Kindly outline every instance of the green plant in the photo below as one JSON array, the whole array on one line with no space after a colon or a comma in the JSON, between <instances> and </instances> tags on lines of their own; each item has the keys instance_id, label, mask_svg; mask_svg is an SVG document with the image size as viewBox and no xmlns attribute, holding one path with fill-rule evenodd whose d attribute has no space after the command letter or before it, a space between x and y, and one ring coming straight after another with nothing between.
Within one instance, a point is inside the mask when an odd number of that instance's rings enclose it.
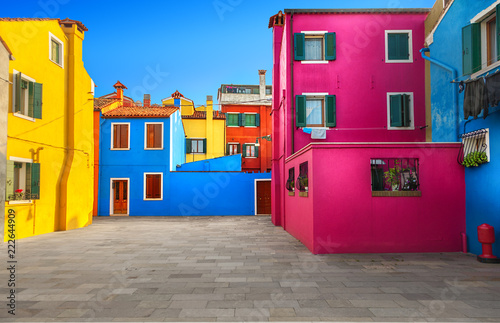
<instances>
[{"instance_id":1,"label":"green plant","mask_svg":"<svg viewBox=\"0 0 500 323\"><path fill-rule=\"evenodd\" d=\"M301 177L300 179L300 183L302 187L308 187L308 178L306 177Z\"/></svg>"},{"instance_id":2,"label":"green plant","mask_svg":"<svg viewBox=\"0 0 500 323\"><path fill-rule=\"evenodd\" d=\"M466 155L462 163L463 166L468 167L475 167L487 162L488 161L487 157L486 152L481 152L475 151L477 152L472 152Z\"/></svg>"},{"instance_id":3,"label":"green plant","mask_svg":"<svg viewBox=\"0 0 500 323\"><path fill-rule=\"evenodd\" d=\"M410 171L409 170L408 168L402 168L401 165L401 161L397 158L394 163L394 167L389 169L388 171L384 172L384 178L385 182L390 184L394 191L395 190L399 190L401 182L401 174L406 171Z\"/></svg>"}]
</instances>

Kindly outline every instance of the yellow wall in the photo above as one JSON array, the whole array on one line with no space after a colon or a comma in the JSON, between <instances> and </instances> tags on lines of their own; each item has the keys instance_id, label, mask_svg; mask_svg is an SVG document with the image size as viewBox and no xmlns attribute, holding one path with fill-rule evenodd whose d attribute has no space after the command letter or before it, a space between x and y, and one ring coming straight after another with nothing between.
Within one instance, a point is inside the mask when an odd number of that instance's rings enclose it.
<instances>
[{"instance_id":1,"label":"yellow wall","mask_svg":"<svg viewBox=\"0 0 500 323\"><path fill-rule=\"evenodd\" d=\"M38 160L41 169L40 186L40 199L24 204L6 202L5 209L6 217L10 208L16 212L16 239L50 232L78 228L91 224L92 220L93 186L93 96L90 78L83 65L82 58L82 49L83 33L77 30L76 26L61 28L57 20L47 21L0 21L0 33L12 51L16 60L10 62L9 77L12 82L14 69L43 84L43 95L42 118L31 121L15 116L12 112L12 84L9 89L8 137L7 144L7 159L14 157ZM49 31L64 43L64 68L49 60ZM38 150L38 158L33 154ZM6 222L5 229L9 228Z\"/></svg>"},{"instance_id":2,"label":"yellow wall","mask_svg":"<svg viewBox=\"0 0 500 323\"><path fill-rule=\"evenodd\" d=\"M192 115L194 112L194 103L184 98L180 98L181 102L181 115ZM162 105L165 106L170 105L174 105L174 97L173 99L172 97L165 100L162 100Z\"/></svg>"},{"instance_id":3,"label":"yellow wall","mask_svg":"<svg viewBox=\"0 0 500 323\"><path fill-rule=\"evenodd\" d=\"M182 119L187 139L191 138L196 139L207 138L207 154L186 154L186 163L224 156L225 148L225 120L215 119L212 118L213 112L212 102L208 100L206 109L207 113L207 119L192 119L184 118Z\"/></svg>"}]
</instances>

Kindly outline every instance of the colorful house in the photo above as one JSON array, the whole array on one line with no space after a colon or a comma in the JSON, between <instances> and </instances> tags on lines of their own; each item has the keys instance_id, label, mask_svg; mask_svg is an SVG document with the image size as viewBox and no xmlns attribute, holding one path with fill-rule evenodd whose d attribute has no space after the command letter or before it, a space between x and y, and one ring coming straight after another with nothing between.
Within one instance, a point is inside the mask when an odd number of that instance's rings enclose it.
<instances>
[{"instance_id":1,"label":"colorful house","mask_svg":"<svg viewBox=\"0 0 500 323\"><path fill-rule=\"evenodd\" d=\"M0 34L16 59L10 62L9 72L8 119L6 195L5 214L16 213L16 239L57 231L66 230L84 227L92 223L93 183L93 169L92 110L94 85L84 67L82 59L82 50L84 35L87 29L81 22L68 19L63 20L39 18L0 18ZM25 30L30 30L28 37Z\"/></svg>"},{"instance_id":2,"label":"colorful house","mask_svg":"<svg viewBox=\"0 0 500 323\"><path fill-rule=\"evenodd\" d=\"M269 28L273 28L273 55L272 220L306 245L312 253L433 252L462 250L461 233L465 230L464 171L455 161L460 145L456 143L426 143L425 78L425 63L418 50L424 40L424 25L429 9L328 9L322 10L288 9L270 18Z\"/></svg>"},{"instance_id":3,"label":"colorful house","mask_svg":"<svg viewBox=\"0 0 500 323\"><path fill-rule=\"evenodd\" d=\"M218 91L218 100L221 107L221 111L226 114L226 155L242 154L243 162L242 170L252 172L269 172L271 169L271 137L272 129L271 114L272 86L266 86L265 79L266 70L259 70L259 76L260 80L259 85L236 85L222 84Z\"/></svg>"},{"instance_id":4,"label":"colorful house","mask_svg":"<svg viewBox=\"0 0 500 323\"><path fill-rule=\"evenodd\" d=\"M466 196L465 197L468 246L471 253L481 254L481 245L478 241L477 227L485 222L496 229L496 241L493 247L494 254L500 257L500 205L498 201L500 190L498 179L500 175L500 109L496 95L500 88L500 73L499 48L500 42L498 18L500 11L500 1L489 0L485 1L461 0L448 1L444 9L440 3L436 3L435 8L439 12L437 22L427 35L426 42L428 47L421 52L430 62L430 70L432 122L432 140L437 143L447 141L461 141L463 149L457 155L458 162L468 166L457 165L465 169ZM475 154L485 156L486 163L478 163L476 167L467 163ZM484 90L487 98L481 100ZM460 91L460 87L464 87L465 91Z\"/></svg>"}]
</instances>

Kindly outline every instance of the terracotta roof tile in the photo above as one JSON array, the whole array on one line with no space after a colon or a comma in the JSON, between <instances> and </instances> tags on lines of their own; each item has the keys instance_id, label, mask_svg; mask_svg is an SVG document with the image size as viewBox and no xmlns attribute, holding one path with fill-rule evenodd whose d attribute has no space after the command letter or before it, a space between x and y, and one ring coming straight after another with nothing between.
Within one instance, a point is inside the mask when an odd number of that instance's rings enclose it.
<instances>
[{"instance_id":1,"label":"terracotta roof tile","mask_svg":"<svg viewBox=\"0 0 500 323\"><path fill-rule=\"evenodd\" d=\"M191 115L182 115L182 118L185 119L206 119L206 111L196 111ZM226 118L225 114L219 111L213 111L213 119L220 120L225 120Z\"/></svg>"},{"instance_id":2,"label":"terracotta roof tile","mask_svg":"<svg viewBox=\"0 0 500 323\"><path fill-rule=\"evenodd\" d=\"M123 106L118 108L117 108L103 114L104 119L105 118L144 118L148 117L152 118L169 117L174 113L180 109L176 107L170 107L154 106L150 107L134 106L129 107Z\"/></svg>"},{"instance_id":3,"label":"terracotta roof tile","mask_svg":"<svg viewBox=\"0 0 500 323\"><path fill-rule=\"evenodd\" d=\"M116 98L95 98L94 101L94 110L98 111L114 102L118 101L120 99Z\"/></svg>"},{"instance_id":4,"label":"terracotta roof tile","mask_svg":"<svg viewBox=\"0 0 500 323\"><path fill-rule=\"evenodd\" d=\"M86 27L82 22L74 20L67 18L63 20L56 18L10 18L6 17L4 18L0 18L0 21L14 21L18 22L23 21L49 21L54 20L58 21L59 24L76 24L80 30L85 31L89 31Z\"/></svg>"},{"instance_id":5,"label":"terracotta roof tile","mask_svg":"<svg viewBox=\"0 0 500 323\"><path fill-rule=\"evenodd\" d=\"M72 20L68 18L67 18L63 20L59 20L59 23L62 24L76 24L80 30L81 31L88 31L87 27L81 22L76 20Z\"/></svg>"}]
</instances>

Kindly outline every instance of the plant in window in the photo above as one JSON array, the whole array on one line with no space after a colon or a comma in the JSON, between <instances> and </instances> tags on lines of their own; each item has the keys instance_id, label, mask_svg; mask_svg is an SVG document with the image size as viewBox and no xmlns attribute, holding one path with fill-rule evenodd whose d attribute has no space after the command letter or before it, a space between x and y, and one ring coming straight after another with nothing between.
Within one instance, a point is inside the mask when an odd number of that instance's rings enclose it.
<instances>
[{"instance_id":1,"label":"plant in window","mask_svg":"<svg viewBox=\"0 0 500 323\"><path fill-rule=\"evenodd\" d=\"M17 189L16 191L15 189L14 200L23 200L23 190L21 189Z\"/></svg>"},{"instance_id":2,"label":"plant in window","mask_svg":"<svg viewBox=\"0 0 500 323\"><path fill-rule=\"evenodd\" d=\"M291 192L294 192L295 188L295 181L292 179L288 179L286 183L286 189Z\"/></svg>"},{"instance_id":3,"label":"plant in window","mask_svg":"<svg viewBox=\"0 0 500 323\"><path fill-rule=\"evenodd\" d=\"M405 172L409 171L409 169L407 168L402 168L400 159L396 159L394 163L394 167L393 168L389 168L388 171L384 172L384 179L386 183L390 184L392 191L397 191L400 189L401 181L401 175Z\"/></svg>"},{"instance_id":4,"label":"plant in window","mask_svg":"<svg viewBox=\"0 0 500 323\"><path fill-rule=\"evenodd\" d=\"M402 190L405 191L414 191L418 190L418 185L419 187L418 181L415 175L413 174L411 170L410 171L409 177L405 180Z\"/></svg>"},{"instance_id":5,"label":"plant in window","mask_svg":"<svg viewBox=\"0 0 500 323\"><path fill-rule=\"evenodd\" d=\"M476 151L477 152L472 152L468 154L467 155L462 163L463 166L468 167L476 167L482 164L487 162L488 160L486 152L482 152Z\"/></svg>"},{"instance_id":6,"label":"plant in window","mask_svg":"<svg viewBox=\"0 0 500 323\"><path fill-rule=\"evenodd\" d=\"M296 181L297 187L299 190L300 191L308 191L308 178L304 176L299 176Z\"/></svg>"}]
</instances>

